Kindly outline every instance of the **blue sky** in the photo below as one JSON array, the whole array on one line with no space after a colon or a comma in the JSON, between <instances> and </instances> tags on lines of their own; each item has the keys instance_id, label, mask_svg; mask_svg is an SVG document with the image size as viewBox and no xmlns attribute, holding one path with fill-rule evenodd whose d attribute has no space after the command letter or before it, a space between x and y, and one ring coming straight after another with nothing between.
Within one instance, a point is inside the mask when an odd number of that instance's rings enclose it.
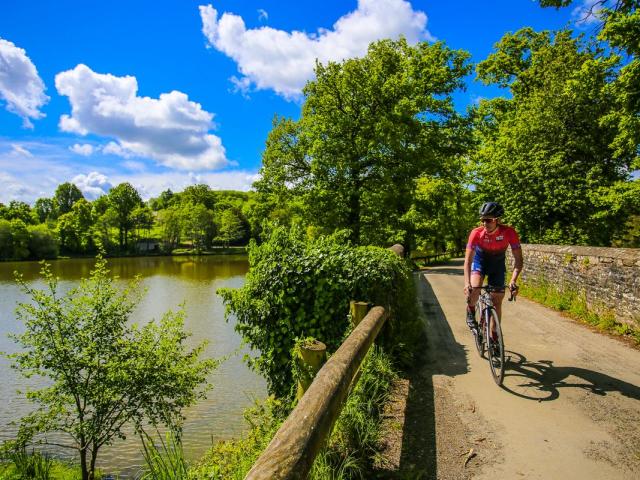
<instances>
[{"instance_id":1,"label":"blue sky","mask_svg":"<svg viewBox=\"0 0 640 480\"><path fill-rule=\"evenodd\" d=\"M529 25L537 29L555 29L571 25L576 15L572 7L560 10L542 9L534 0L444 1L411 0L310 1L258 0L198 2L189 0L108 0L2 0L0 10L0 203L16 199L31 202L40 197L50 197L59 183L73 181L91 200L124 180L133 184L146 199L168 188L177 191L192 183L206 183L215 189L249 189L260 168L261 154L274 114L297 118L301 104L300 88L313 76L312 68L315 57L325 62L363 54L370 40L405 35L410 42L444 40L450 47L470 51L473 63L483 60L503 34ZM480 98L498 95L499 91L481 86L470 77L467 91L456 94L456 107L462 110Z\"/></svg>"}]
</instances>

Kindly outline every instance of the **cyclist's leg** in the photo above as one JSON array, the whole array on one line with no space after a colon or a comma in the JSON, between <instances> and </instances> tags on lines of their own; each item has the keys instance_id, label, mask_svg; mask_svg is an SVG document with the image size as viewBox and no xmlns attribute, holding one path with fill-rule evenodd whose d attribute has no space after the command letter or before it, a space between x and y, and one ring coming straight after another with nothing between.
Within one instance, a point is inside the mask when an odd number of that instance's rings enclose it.
<instances>
[{"instance_id":1,"label":"cyclist's leg","mask_svg":"<svg viewBox=\"0 0 640 480\"><path fill-rule=\"evenodd\" d=\"M502 303L505 294L503 289L504 285L505 278L506 272L506 268L499 266L496 268L492 268L488 274L488 285L495 287L501 288L502 290L491 293L492 299L499 321L501 321L501 311ZM492 324L492 333L495 333L495 329Z\"/></svg>"},{"instance_id":2,"label":"cyclist's leg","mask_svg":"<svg viewBox=\"0 0 640 480\"><path fill-rule=\"evenodd\" d=\"M479 288L482 284L484 277L481 271L473 270L472 269L470 277L470 283L473 288L467 299L467 325L472 329L477 327L477 322L475 318L475 307L480 294L480 290Z\"/></svg>"}]
</instances>

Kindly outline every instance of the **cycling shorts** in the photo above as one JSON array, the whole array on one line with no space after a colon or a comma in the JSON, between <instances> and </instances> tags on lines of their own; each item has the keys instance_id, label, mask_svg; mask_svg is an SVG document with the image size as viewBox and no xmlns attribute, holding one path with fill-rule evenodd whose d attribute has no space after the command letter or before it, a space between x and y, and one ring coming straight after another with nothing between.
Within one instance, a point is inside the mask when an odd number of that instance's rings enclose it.
<instances>
[{"instance_id":1,"label":"cycling shorts","mask_svg":"<svg viewBox=\"0 0 640 480\"><path fill-rule=\"evenodd\" d=\"M472 267L472 273L476 272L483 276L487 277L488 285L495 287L504 287L505 283L506 271L505 260L504 256L500 256L498 258L494 258L487 260L485 256L484 261L478 262L474 261Z\"/></svg>"}]
</instances>

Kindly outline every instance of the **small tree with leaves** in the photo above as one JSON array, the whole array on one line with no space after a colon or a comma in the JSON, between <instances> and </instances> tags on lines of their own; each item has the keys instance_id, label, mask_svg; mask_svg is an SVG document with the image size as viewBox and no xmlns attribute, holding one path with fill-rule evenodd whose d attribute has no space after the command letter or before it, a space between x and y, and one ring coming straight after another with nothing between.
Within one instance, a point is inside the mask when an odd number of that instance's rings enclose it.
<instances>
[{"instance_id":1,"label":"small tree with leaves","mask_svg":"<svg viewBox=\"0 0 640 480\"><path fill-rule=\"evenodd\" d=\"M129 323L129 318L140 297L138 280L134 280L124 289L118 289L109 275L105 261L99 256L89 279L83 279L79 286L65 295L59 295L57 280L46 263L41 271L47 284L44 290L33 289L19 275L16 280L32 301L18 305L18 318L24 322L25 332L13 337L22 349L17 353L10 355L14 367L26 376L40 375L51 380L48 387L27 392L27 397L38 406L34 411L21 419L18 437L13 443L16 448L47 442L40 433L63 432L70 437L72 443L59 445L78 450L83 480L94 480L98 451L118 438L125 438L124 427L130 424L139 432L144 422L179 429L182 421L182 409L204 396L207 375L216 365L216 361L199 359L204 343L191 350L184 344L188 336L183 329L184 310L166 313L159 322L152 321L143 326Z\"/></svg>"}]
</instances>

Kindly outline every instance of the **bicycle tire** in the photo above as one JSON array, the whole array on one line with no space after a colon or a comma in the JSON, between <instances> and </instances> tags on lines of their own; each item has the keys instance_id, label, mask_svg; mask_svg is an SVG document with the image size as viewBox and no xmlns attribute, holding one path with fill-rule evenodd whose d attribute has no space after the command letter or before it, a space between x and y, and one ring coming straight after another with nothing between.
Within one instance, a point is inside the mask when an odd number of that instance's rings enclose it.
<instances>
[{"instance_id":1,"label":"bicycle tire","mask_svg":"<svg viewBox=\"0 0 640 480\"><path fill-rule=\"evenodd\" d=\"M482 316L480 307L478 302L476 306L475 312L477 328L473 333L475 345L478 352L481 358L484 358L485 345L485 341L483 337L481 317Z\"/></svg>"},{"instance_id":2,"label":"bicycle tire","mask_svg":"<svg viewBox=\"0 0 640 480\"><path fill-rule=\"evenodd\" d=\"M501 386L504 378L505 362L504 345L500 322L499 322L496 310L493 308L487 308L483 313L485 316L485 333L487 352L487 357L489 361L490 369L494 380L497 385ZM493 319L495 325L496 339L494 340L491 335L491 319Z\"/></svg>"}]
</instances>

